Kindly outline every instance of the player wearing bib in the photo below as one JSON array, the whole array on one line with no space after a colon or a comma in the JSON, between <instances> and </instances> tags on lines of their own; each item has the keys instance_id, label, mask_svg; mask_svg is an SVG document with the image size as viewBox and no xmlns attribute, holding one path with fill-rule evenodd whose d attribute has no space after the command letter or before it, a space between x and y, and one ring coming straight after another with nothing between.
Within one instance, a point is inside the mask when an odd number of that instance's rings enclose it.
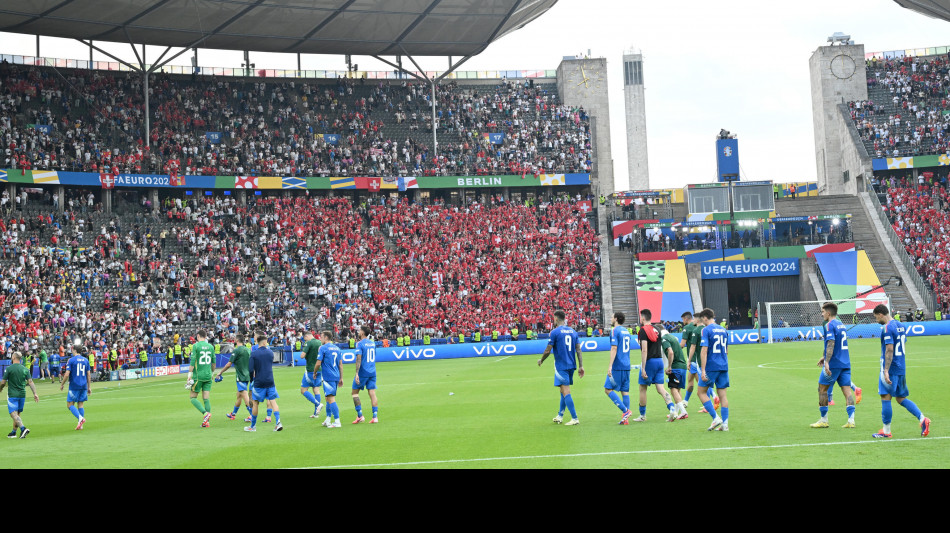
<instances>
[{"instance_id":1,"label":"player wearing bib","mask_svg":"<svg viewBox=\"0 0 950 533\"><path fill-rule=\"evenodd\" d=\"M829 400L829 388L837 383L845 395L847 405L848 421L843 427L848 428L855 427L854 419L855 403L851 387L850 357L847 342L847 332L845 327L837 317L838 308L836 304L829 302L823 305L822 314L827 323L825 327L825 350L824 357L817 362L822 369L819 378L819 405L820 417L819 421L809 426L813 428L829 428L827 416Z\"/></svg>"},{"instance_id":2,"label":"player wearing bib","mask_svg":"<svg viewBox=\"0 0 950 533\"><path fill-rule=\"evenodd\" d=\"M237 392L236 401L232 412L225 415L229 420L236 420L236 414L239 410L243 402L248 412L248 416L244 421L251 422L251 405L248 392L250 377L248 369L250 353L246 346L244 346L244 335L238 334L235 339L234 347L229 360L215 378L215 382L221 382L223 373L228 370L232 365L235 368Z\"/></svg>"},{"instance_id":3,"label":"player wearing bib","mask_svg":"<svg viewBox=\"0 0 950 533\"><path fill-rule=\"evenodd\" d=\"M630 351L632 344L632 338L627 329L622 325L625 320L625 315L621 312L614 312L611 323L612 328L610 337L611 341L610 359L608 364L607 377L604 385L605 393L623 414L619 425L629 425L628 419L631 415L629 393ZM617 395L617 390L621 392L622 398Z\"/></svg>"},{"instance_id":4,"label":"player wearing bib","mask_svg":"<svg viewBox=\"0 0 950 533\"><path fill-rule=\"evenodd\" d=\"M34 401L38 403L39 399L32 379L28 371L21 363L23 355L18 351L13 353L10 366L6 368L0 381L0 393L9 384L7 404L8 412L14 424L13 430L8 434L8 438L17 438L17 429L21 430L19 438L24 438L31 432L23 423L21 416L25 408L26 392L26 385L30 388L33 394Z\"/></svg>"},{"instance_id":5,"label":"player wearing bib","mask_svg":"<svg viewBox=\"0 0 950 533\"><path fill-rule=\"evenodd\" d=\"M211 415L210 395L213 378L213 371L215 367L215 360L214 347L207 340L207 333L203 330L199 330L196 335L198 342L193 345L194 364L190 366L186 388L190 389L191 404L204 415L201 427L209 427ZM203 404L197 400L198 393L202 393Z\"/></svg>"},{"instance_id":6,"label":"player wearing bib","mask_svg":"<svg viewBox=\"0 0 950 533\"><path fill-rule=\"evenodd\" d=\"M556 327L550 334L549 341L542 356L538 361L539 368L553 350L555 363L555 386L559 387L560 395L560 403L558 415L552 420L558 424L562 423L565 406L570 411L572 418L566 425L579 425L574 402L571 396L570 387L573 383L573 373L577 368L579 377L584 377L581 349L576 331L565 325L567 315L561 310L556 310L554 314Z\"/></svg>"},{"instance_id":7,"label":"player wearing bib","mask_svg":"<svg viewBox=\"0 0 950 533\"><path fill-rule=\"evenodd\" d=\"M321 344L318 353L318 359L315 365L315 372L321 372L323 377L323 388L327 403L327 416L322 425L328 428L341 428L339 405L336 402L337 388L343 386L343 379L341 369L341 358L342 354L336 345L331 344L333 337L331 331L323 331L320 338Z\"/></svg>"},{"instance_id":8,"label":"player wearing bib","mask_svg":"<svg viewBox=\"0 0 950 533\"><path fill-rule=\"evenodd\" d=\"M876 438L891 438L891 424L892 414L891 397L896 398L898 404L904 407L914 416L918 419L921 430L921 436L928 436L931 420L924 416L914 402L908 399L909 393L906 381L906 328L898 321L891 318L888 308L884 304L876 306L873 312L879 324L884 326L881 335L881 345L882 349L879 384L879 392L882 402L882 418L883 426L882 430L872 436Z\"/></svg>"},{"instance_id":9,"label":"player wearing bib","mask_svg":"<svg viewBox=\"0 0 950 533\"><path fill-rule=\"evenodd\" d=\"M86 421L85 416L84 404L91 392L88 376L90 369L88 359L79 353L79 348L74 346L72 355L67 363L67 370L63 378L60 391L68 381L69 385L67 396L67 409L79 420L75 430L82 430Z\"/></svg>"},{"instance_id":10,"label":"player wearing bib","mask_svg":"<svg viewBox=\"0 0 950 533\"><path fill-rule=\"evenodd\" d=\"M378 423L378 402L376 394L375 342L370 336L371 329L364 324L359 330L359 340L356 344L357 355L356 362L356 371L351 389L351 394L358 417L351 423L356 424L364 421L359 393L365 387L371 400L373 415L370 423Z\"/></svg>"},{"instance_id":11,"label":"player wearing bib","mask_svg":"<svg viewBox=\"0 0 950 533\"><path fill-rule=\"evenodd\" d=\"M248 432L256 432L256 426L259 410L259 403L266 401L268 408L272 411L275 418L275 426L274 431L279 432L283 429L280 419L280 413L276 400L279 398L273 377L273 353L268 347L268 339L266 333L258 333L256 337L257 347L251 353L249 368L250 376L253 381L252 394L252 407L251 426L243 428Z\"/></svg>"},{"instance_id":12,"label":"player wearing bib","mask_svg":"<svg viewBox=\"0 0 950 533\"><path fill-rule=\"evenodd\" d=\"M663 385L664 379L664 367L662 355L660 334L651 323L653 313L648 308L640 311L641 327L637 337L641 348L641 365L638 382L639 386L639 417L631 421L636 422L646 422L647 391L650 385L655 385L656 391L664 399L671 420L676 420L676 412L672 398Z\"/></svg>"},{"instance_id":13,"label":"player wearing bib","mask_svg":"<svg viewBox=\"0 0 950 533\"><path fill-rule=\"evenodd\" d=\"M301 394L310 402L314 405L314 411L310 418L317 418L322 408L321 398L318 388L322 385L323 381L322 375L320 371L315 369L315 365L318 359L321 342L315 339L312 333L308 331L304 336L305 343L302 348L302 352L306 362L306 368L301 381Z\"/></svg>"},{"instance_id":14,"label":"player wearing bib","mask_svg":"<svg viewBox=\"0 0 950 533\"><path fill-rule=\"evenodd\" d=\"M728 364L727 351L729 337L727 331L721 326L715 323L715 312L709 307L698 313L703 325L700 356L701 360L700 368L701 372L698 394L705 408L714 420L708 430L728 431L729 406L726 393L729 386ZM722 418L718 415L715 408L708 395L708 389L715 385L722 410Z\"/></svg>"},{"instance_id":15,"label":"player wearing bib","mask_svg":"<svg viewBox=\"0 0 950 533\"><path fill-rule=\"evenodd\" d=\"M662 352L667 359L668 387L673 398L676 415L668 417L670 422L675 420L688 418L685 402L681 394L687 379L687 365L685 355L677 339L664 329L660 331Z\"/></svg>"}]
</instances>

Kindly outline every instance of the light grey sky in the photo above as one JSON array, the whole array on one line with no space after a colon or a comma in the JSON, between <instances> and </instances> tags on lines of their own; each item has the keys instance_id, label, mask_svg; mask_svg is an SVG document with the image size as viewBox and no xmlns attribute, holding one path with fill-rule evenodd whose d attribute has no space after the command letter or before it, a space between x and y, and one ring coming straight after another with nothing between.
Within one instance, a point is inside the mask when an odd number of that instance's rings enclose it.
<instances>
[{"instance_id":1,"label":"light grey sky","mask_svg":"<svg viewBox=\"0 0 950 533\"><path fill-rule=\"evenodd\" d=\"M950 45L950 25L904 9L891 0L801 0L794 2L751 0L648 2L640 0L560 0L550 11L522 29L503 38L460 68L466 70L555 69L563 56L590 51L592 56L608 58L612 148L616 181L626 184L627 168L623 100L622 53L631 46L643 52L651 187L668 188L712 181L715 175L714 138L722 127L738 135L743 180L808 181L816 180L808 58L835 30L848 34L868 52ZM76 41L43 37L41 44L41 56L74 59L88 59L88 50ZM0 53L35 55L36 45L34 36L0 33ZM200 66L240 67L243 53L199 49ZM296 55L251 53L251 60L259 68L296 69ZM343 56L303 56L303 69L345 69ZM135 62L129 45L101 43L105 50ZM387 66L368 57L355 56L354 61L364 70L391 70ZM420 58L423 69L445 69L445 58ZM173 64L190 65L190 54L183 54ZM149 47L148 57L157 58L160 48ZM95 60L111 60L97 51Z\"/></svg>"}]
</instances>

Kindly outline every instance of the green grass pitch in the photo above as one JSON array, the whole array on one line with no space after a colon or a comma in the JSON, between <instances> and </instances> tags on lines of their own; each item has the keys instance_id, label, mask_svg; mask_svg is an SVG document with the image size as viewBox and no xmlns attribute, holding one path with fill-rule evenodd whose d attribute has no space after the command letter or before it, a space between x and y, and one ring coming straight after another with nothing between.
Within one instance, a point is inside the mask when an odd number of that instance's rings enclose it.
<instances>
[{"instance_id":1,"label":"green grass pitch","mask_svg":"<svg viewBox=\"0 0 950 533\"><path fill-rule=\"evenodd\" d=\"M127 382L94 384L84 431L77 431L58 386L38 381L39 405L29 399L23 418L32 433L25 439L3 439L3 468L318 468L337 467L478 468L893 468L896 455L902 468L929 468L950 466L950 436L945 425L950 418L950 397L946 385L950 358L939 336L908 339L908 384L912 398L933 423L930 436L920 437L917 421L894 401L893 439L881 441L870 437L881 425L878 390L879 340L851 340L854 382L865 390L856 414L857 429L841 429L846 419L843 395L836 388L829 429L812 429L807 426L818 419L817 396L818 360L822 346L815 342L730 347L730 433L707 432L710 416L696 412L701 408L695 393L689 406L690 419L667 424L665 407L654 390L648 392L647 423L617 426L620 413L602 391L609 354L602 352L585 355L586 378L576 377L573 393L581 425L573 427L553 424L559 398L553 383L553 359L539 369L533 356L378 363L380 424L349 424L356 416L347 391L340 398L343 428L329 430L320 426L321 419L309 419L313 407L298 393L302 368L275 368L284 432L275 433L262 417L256 434L244 433L242 422L226 420L235 396L232 374L212 388L212 427L200 428L201 415L191 406L182 376ZM354 366L344 366L345 388L348 392ZM368 397L363 393L364 414L370 412ZM636 414L637 390L630 396Z\"/></svg>"}]
</instances>

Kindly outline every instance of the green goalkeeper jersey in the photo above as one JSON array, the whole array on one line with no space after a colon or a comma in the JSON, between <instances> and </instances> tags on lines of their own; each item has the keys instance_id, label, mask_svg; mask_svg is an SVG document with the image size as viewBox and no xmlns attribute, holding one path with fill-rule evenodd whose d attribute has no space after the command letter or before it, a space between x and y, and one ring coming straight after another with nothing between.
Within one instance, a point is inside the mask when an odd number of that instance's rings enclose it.
<instances>
[{"instance_id":1,"label":"green goalkeeper jersey","mask_svg":"<svg viewBox=\"0 0 950 533\"><path fill-rule=\"evenodd\" d=\"M195 381L212 381L213 377L213 371L215 367L215 360L214 349L212 345L203 341L195 343L193 351L194 356L191 362L193 366L193 376Z\"/></svg>"},{"instance_id":2,"label":"green goalkeeper jersey","mask_svg":"<svg viewBox=\"0 0 950 533\"><path fill-rule=\"evenodd\" d=\"M318 358L319 349L322 343L316 339L311 339L305 343L302 350L306 361L306 371L312 374L314 371L315 365Z\"/></svg>"},{"instance_id":3,"label":"green goalkeeper jersey","mask_svg":"<svg viewBox=\"0 0 950 533\"><path fill-rule=\"evenodd\" d=\"M246 383L250 381L249 368L248 369L250 355L249 351L244 345L236 345L230 358L230 362L235 369L236 377L236 381Z\"/></svg>"}]
</instances>

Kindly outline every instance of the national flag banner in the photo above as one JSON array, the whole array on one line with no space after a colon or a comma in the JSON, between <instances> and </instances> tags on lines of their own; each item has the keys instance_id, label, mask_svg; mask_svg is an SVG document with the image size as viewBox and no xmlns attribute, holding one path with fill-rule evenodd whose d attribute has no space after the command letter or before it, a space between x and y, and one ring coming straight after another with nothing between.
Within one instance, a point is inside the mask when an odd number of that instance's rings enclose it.
<instances>
[{"instance_id":1,"label":"national flag banner","mask_svg":"<svg viewBox=\"0 0 950 533\"><path fill-rule=\"evenodd\" d=\"M355 189L357 188L355 179L351 177L329 177L331 189Z\"/></svg>"},{"instance_id":2,"label":"national flag banner","mask_svg":"<svg viewBox=\"0 0 950 533\"><path fill-rule=\"evenodd\" d=\"M381 182L380 189L398 189L398 177L394 176L387 176L381 178Z\"/></svg>"},{"instance_id":3,"label":"national flag banner","mask_svg":"<svg viewBox=\"0 0 950 533\"><path fill-rule=\"evenodd\" d=\"M7 176L7 172L4 170L0 170L0 182L8 182Z\"/></svg>"},{"instance_id":4,"label":"national flag banner","mask_svg":"<svg viewBox=\"0 0 950 533\"><path fill-rule=\"evenodd\" d=\"M381 182L380 178L367 178L368 189L372 192L378 192L380 189Z\"/></svg>"},{"instance_id":5,"label":"national flag banner","mask_svg":"<svg viewBox=\"0 0 950 533\"><path fill-rule=\"evenodd\" d=\"M169 185L173 187L182 186L185 184L184 177L177 174L177 171L173 171L169 178Z\"/></svg>"},{"instance_id":6,"label":"national flag banner","mask_svg":"<svg viewBox=\"0 0 950 533\"><path fill-rule=\"evenodd\" d=\"M115 185L115 177L110 173L100 173L100 182L102 189L113 189Z\"/></svg>"},{"instance_id":7,"label":"national flag banner","mask_svg":"<svg viewBox=\"0 0 950 533\"><path fill-rule=\"evenodd\" d=\"M283 189L306 189L307 187L306 178L296 177L283 177L281 187Z\"/></svg>"},{"instance_id":8,"label":"national flag banner","mask_svg":"<svg viewBox=\"0 0 950 533\"><path fill-rule=\"evenodd\" d=\"M433 272L432 275L432 280L433 284L440 286L444 285L443 284L443 274L439 272Z\"/></svg>"},{"instance_id":9,"label":"national flag banner","mask_svg":"<svg viewBox=\"0 0 950 533\"><path fill-rule=\"evenodd\" d=\"M405 188L408 189L418 189L419 187L417 180L415 177L406 177L405 179L404 177L405 184Z\"/></svg>"},{"instance_id":10,"label":"national flag banner","mask_svg":"<svg viewBox=\"0 0 950 533\"><path fill-rule=\"evenodd\" d=\"M586 215L588 213L592 211L593 207L591 200L584 200L576 203L574 208L582 212Z\"/></svg>"},{"instance_id":11,"label":"national flag banner","mask_svg":"<svg viewBox=\"0 0 950 533\"><path fill-rule=\"evenodd\" d=\"M235 176L235 183L234 187L237 189L258 189L258 181L257 177L253 176Z\"/></svg>"}]
</instances>

